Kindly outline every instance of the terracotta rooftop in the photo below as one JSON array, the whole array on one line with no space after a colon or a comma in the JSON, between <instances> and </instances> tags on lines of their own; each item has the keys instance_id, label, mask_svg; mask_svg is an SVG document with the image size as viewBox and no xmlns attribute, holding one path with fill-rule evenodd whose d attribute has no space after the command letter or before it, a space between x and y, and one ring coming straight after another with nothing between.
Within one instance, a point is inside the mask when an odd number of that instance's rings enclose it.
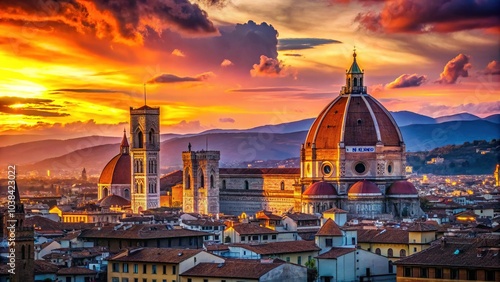
<instances>
[{"instance_id":1,"label":"terracotta rooftop","mask_svg":"<svg viewBox=\"0 0 500 282\"><path fill-rule=\"evenodd\" d=\"M298 212L294 213L287 213L285 216L290 218L295 221L303 221L318 220L318 217L314 215L303 213Z\"/></svg>"},{"instance_id":2,"label":"terracotta rooftop","mask_svg":"<svg viewBox=\"0 0 500 282\"><path fill-rule=\"evenodd\" d=\"M118 220L121 222L149 222L155 219L151 217L133 216L133 217L129 217L121 218Z\"/></svg>"},{"instance_id":3,"label":"terracotta rooftop","mask_svg":"<svg viewBox=\"0 0 500 282\"><path fill-rule=\"evenodd\" d=\"M263 210L262 211L258 211L256 214L256 218L259 219L279 220L283 219L282 218L281 216L273 214L271 211L267 211Z\"/></svg>"},{"instance_id":4,"label":"terracotta rooftop","mask_svg":"<svg viewBox=\"0 0 500 282\"><path fill-rule=\"evenodd\" d=\"M384 243L405 244L409 244L409 233L407 230L395 229L381 229L383 230L377 229L358 229L357 233L358 237L358 242L363 243Z\"/></svg>"},{"instance_id":5,"label":"terracotta rooftop","mask_svg":"<svg viewBox=\"0 0 500 282\"><path fill-rule=\"evenodd\" d=\"M454 267L465 268L500 269L499 248L500 250L500 239L459 238L448 238L443 239L441 243L436 243L427 249L395 262L395 264L402 265L413 265Z\"/></svg>"},{"instance_id":6,"label":"terracotta rooftop","mask_svg":"<svg viewBox=\"0 0 500 282\"><path fill-rule=\"evenodd\" d=\"M81 267L71 267L69 268L62 268L57 271L57 275L95 275L98 273L95 271L87 268Z\"/></svg>"},{"instance_id":7,"label":"terracotta rooftop","mask_svg":"<svg viewBox=\"0 0 500 282\"><path fill-rule=\"evenodd\" d=\"M437 231L437 226L436 226L433 224L428 223L416 222L407 229L408 231L413 232L430 232Z\"/></svg>"},{"instance_id":8,"label":"terracotta rooftop","mask_svg":"<svg viewBox=\"0 0 500 282\"><path fill-rule=\"evenodd\" d=\"M225 244L208 244L210 245L205 245L205 247L208 252L221 251L227 251L229 250L229 246Z\"/></svg>"},{"instance_id":9,"label":"terracotta rooftop","mask_svg":"<svg viewBox=\"0 0 500 282\"><path fill-rule=\"evenodd\" d=\"M192 268L180 274L180 276L189 277L189 276L198 277L209 277L241 279L253 279L257 280L265 274L284 263L281 261L275 260L274 262L266 263L261 263L260 261L246 260L228 260L224 263L219 264L215 263L200 263Z\"/></svg>"},{"instance_id":10,"label":"terracotta rooftop","mask_svg":"<svg viewBox=\"0 0 500 282\"><path fill-rule=\"evenodd\" d=\"M280 233L276 231L271 229L259 226L255 224L249 223L239 223L241 224L237 224L233 225L233 228L238 234L243 235L266 234L276 234Z\"/></svg>"},{"instance_id":11,"label":"terracotta rooftop","mask_svg":"<svg viewBox=\"0 0 500 282\"><path fill-rule=\"evenodd\" d=\"M354 248L343 248L333 247L328 251L316 257L316 258L323 259L336 259L342 256L355 251L357 250Z\"/></svg>"},{"instance_id":12,"label":"terracotta rooftop","mask_svg":"<svg viewBox=\"0 0 500 282\"><path fill-rule=\"evenodd\" d=\"M160 190L164 191L166 190L170 190L172 186L183 183L183 171L181 170L176 170L165 175L160 178Z\"/></svg>"},{"instance_id":13,"label":"terracotta rooftop","mask_svg":"<svg viewBox=\"0 0 500 282\"><path fill-rule=\"evenodd\" d=\"M341 230L337 224L332 219L328 219L323 225L320 229L316 234L316 236L343 236L343 234Z\"/></svg>"},{"instance_id":14,"label":"terracotta rooftop","mask_svg":"<svg viewBox=\"0 0 500 282\"><path fill-rule=\"evenodd\" d=\"M225 226L224 221L218 220L199 219L197 220L183 220L182 223L186 225L193 226Z\"/></svg>"},{"instance_id":15,"label":"terracotta rooftop","mask_svg":"<svg viewBox=\"0 0 500 282\"><path fill-rule=\"evenodd\" d=\"M115 255L108 259L110 261L117 261L140 262L148 262L171 263L179 263L204 251L200 249L183 249L161 248L137 248L123 251Z\"/></svg>"},{"instance_id":16,"label":"terracotta rooftop","mask_svg":"<svg viewBox=\"0 0 500 282\"><path fill-rule=\"evenodd\" d=\"M136 224L130 226L128 229L124 230L124 228L119 228L115 230L113 226L100 227L100 231L98 227L82 231L80 238L98 238L121 239L145 239L168 238L180 237L203 236L211 235L209 233L184 229L176 229L170 230L164 225L156 225Z\"/></svg>"},{"instance_id":17,"label":"terracotta rooftop","mask_svg":"<svg viewBox=\"0 0 500 282\"><path fill-rule=\"evenodd\" d=\"M46 231L58 231L62 229L61 227L61 223L53 221L53 220L40 216L33 216L31 217L26 217L23 224L26 225L31 226L35 226L36 229Z\"/></svg>"},{"instance_id":18,"label":"terracotta rooftop","mask_svg":"<svg viewBox=\"0 0 500 282\"><path fill-rule=\"evenodd\" d=\"M343 210L339 208L334 207L336 208L332 208L327 210L323 212L323 214L328 213L344 214L345 214L349 213L345 210Z\"/></svg>"},{"instance_id":19,"label":"terracotta rooftop","mask_svg":"<svg viewBox=\"0 0 500 282\"><path fill-rule=\"evenodd\" d=\"M300 173L300 168L220 168L219 173L221 175L231 175L244 174L263 175L268 174L266 175L273 174L295 174L299 175Z\"/></svg>"},{"instance_id":20,"label":"terracotta rooftop","mask_svg":"<svg viewBox=\"0 0 500 282\"><path fill-rule=\"evenodd\" d=\"M310 196L336 196L338 195L336 190L334 186L331 184L325 181L320 181L318 182L312 183L303 193L303 195Z\"/></svg>"},{"instance_id":21,"label":"terracotta rooftop","mask_svg":"<svg viewBox=\"0 0 500 282\"><path fill-rule=\"evenodd\" d=\"M240 247L261 255L271 255L293 253L304 252L308 252L319 251L320 248L316 246L315 242L311 241L287 241L283 242L275 242L255 245L251 244L234 244L230 246Z\"/></svg>"},{"instance_id":22,"label":"terracotta rooftop","mask_svg":"<svg viewBox=\"0 0 500 282\"><path fill-rule=\"evenodd\" d=\"M130 206L131 204L132 203L128 200L118 195L112 194L109 195L103 198L99 201L99 206L102 207L121 206L119 207Z\"/></svg>"},{"instance_id":23,"label":"terracotta rooftop","mask_svg":"<svg viewBox=\"0 0 500 282\"><path fill-rule=\"evenodd\" d=\"M56 274L59 269L59 267L49 262L47 262L43 260L34 260L34 273L37 274L47 274L51 273Z\"/></svg>"}]
</instances>

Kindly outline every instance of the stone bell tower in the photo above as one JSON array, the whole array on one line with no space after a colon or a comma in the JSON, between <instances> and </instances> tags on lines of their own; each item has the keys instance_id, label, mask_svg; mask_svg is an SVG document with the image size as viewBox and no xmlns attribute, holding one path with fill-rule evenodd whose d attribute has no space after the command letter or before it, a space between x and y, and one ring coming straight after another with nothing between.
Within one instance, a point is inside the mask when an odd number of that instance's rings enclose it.
<instances>
[{"instance_id":1,"label":"stone bell tower","mask_svg":"<svg viewBox=\"0 0 500 282\"><path fill-rule=\"evenodd\" d=\"M191 151L191 147L189 144L189 150L182 153L183 165L183 208L184 212L188 212L204 214L215 214L219 213L219 169L220 151Z\"/></svg>"},{"instance_id":2,"label":"stone bell tower","mask_svg":"<svg viewBox=\"0 0 500 282\"><path fill-rule=\"evenodd\" d=\"M131 146L130 150L132 163L131 173L132 173L131 183L132 189L131 205L134 213L139 213L148 209L158 208L160 205L159 176L160 152L160 129L159 120L160 112L159 108L153 108L145 105L136 109L130 107L130 122Z\"/></svg>"}]
</instances>

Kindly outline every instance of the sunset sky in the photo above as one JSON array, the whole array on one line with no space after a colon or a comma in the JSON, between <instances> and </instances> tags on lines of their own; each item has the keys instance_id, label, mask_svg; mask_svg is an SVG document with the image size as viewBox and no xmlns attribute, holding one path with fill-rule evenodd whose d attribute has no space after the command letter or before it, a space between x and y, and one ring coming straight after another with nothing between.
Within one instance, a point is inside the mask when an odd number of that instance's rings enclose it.
<instances>
[{"instance_id":1,"label":"sunset sky","mask_svg":"<svg viewBox=\"0 0 500 282\"><path fill-rule=\"evenodd\" d=\"M162 132L189 133L215 128L248 128L265 124L274 124L316 117L325 105L337 96L345 78L345 70L351 65L353 48L356 46L358 63L365 71L365 81L370 93L392 111L407 110L435 117L463 112L467 112L483 117L500 112L500 19L500 0L439 0L427 1L409 0L387 1L312 0L306 1L284 0L129 0L69 0L59 1L39 0L19 1L0 1L0 134L33 134L73 136L98 135L121 136L123 128L128 128L129 106L138 107L144 105L143 84L147 83L147 105L161 107Z\"/></svg>"}]
</instances>

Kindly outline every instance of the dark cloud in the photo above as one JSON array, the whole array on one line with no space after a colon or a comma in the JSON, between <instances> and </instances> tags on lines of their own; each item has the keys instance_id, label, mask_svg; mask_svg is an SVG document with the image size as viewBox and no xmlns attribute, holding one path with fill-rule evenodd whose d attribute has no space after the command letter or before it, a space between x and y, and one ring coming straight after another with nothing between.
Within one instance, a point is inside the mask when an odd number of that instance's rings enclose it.
<instances>
[{"instance_id":1,"label":"dark cloud","mask_svg":"<svg viewBox=\"0 0 500 282\"><path fill-rule=\"evenodd\" d=\"M311 49L317 46L326 45L324 44L343 43L340 41L331 39L315 38L284 38L278 40L278 50L282 51L289 50L296 50Z\"/></svg>"},{"instance_id":2,"label":"dark cloud","mask_svg":"<svg viewBox=\"0 0 500 282\"><path fill-rule=\"evenodd\" d=\"M220 36L195 38L191 37L184 37L176 33L169 30L163 30L161 37L154 33L148 33L148 37L146 38L145 45L158 50L170 52L176 49L182 50L186 56L185 59L200 69L219 67L224 60L230 60L234 65L230 68L231 72L248 75L248 70L252 68L253 64L259 62L261 55L276 59L278 55L277 46L278 42L277 38L278 34L277 30L273 26L266 23L257 24L251 20L247 23L228 26L223 26L219 28Z\"/></svg>"},{"instance_id":3,"label":"dark cloud","mask_svg":"<svg viewBox=\"0 0 500 282\"><path fill-rule=\"evenodd\" d=\"M287 53L283 54L285 56L296 57L300 57L304 56L302 54L294 53Z\"/></svg>"},{"instance_id":4,"label":"dark cloud","mask_svg":"<svg viewBox=\"0 0 500 282\"><path fill-rule=\"evenodd\" d=\"M229 0L197 0L197 2L205 5L206 6L221 8L224 7L228 4Z\"/></svg>"},{"instance_id":5,"label":"dark cloud","mask_svg":"<svg viewBox=\"0 0 500 282\"><path fill-rule=\"evenodd\" d=\"M498 61L494 60L490 62L489 62L487 66L484 70L483 70L478 73L485 75L500 75L500 65Z\"/></svg>"},{"instance_id":6,"label":"dark cloud","mask_svg":"<svg viewBox=\"0 0 500 282\"><path fill-rule=\"evenodd\" d=\"M399 88L414 87L419 86L425 82L427 81L427 77L425 75L409 74L403 74L397 78L393 81L389 83L385 86L387 89Z\"/></svg>"},{"instance_id":7,"label":"dark cloud","mask_svg":"<svg viewBox=\"0 0 500 282\"><path fill-rule=\"evenodd\" d=\"M215 76L212 72L208 72L196 76L194 77L181 77L171 74L161 74L152 78L146 82L150 84L161 83L169 83L190 82L195 82L204 81L210 78Z\"/></svg>"},{"instance_id":8,"label":"dark cloud","mask_svg":"<svg viewBox=\"0 0 500 282\"><path fill-rule=\"evenodd\" d=\"M208 19L208 15L197 4L193 4L187 0L170 0L166 1L148 0L130 0L126 1L116 0L95 0L91 1L81 0L43 1L36 0L20 1L9 0L0 2L0 11L2 11L2 19L12 21L23 20L24 24L29 23L42 27L50 26L55 22L66 25L81 33L91 33L100 38L108 37L120 42L141 43L147 26L158 32L164 29L170 28L189 33L216 33L217 31L212 22Z\"/></svg>"},{"instance_id":9,"label":"dark cloud","mask_svg":"<svg viewBox=\"0 0 500 282\"><path fill-rule=\"evenodd\" d=\"M279 92L298 91L305 91L305 89L288 87L261 87L257 88L251 88L231 89L227 91L229 92Z\"/></svg>"},{"instance_id":10,"label":"dark cloud","mask_svg":"<svg viewBox=\"0 0 500 282\"><path fill-rule=\"evenodd\" d=\"M230 117L226 118L219 118L219 122L224 123L233 123L236 121L232 118L228 118Z\"/></svg>"},{"instance_id":11,"label":"dark cloud","mask_svg":"<svg viewBox=\"0 0 500 282\"><path fill-rule=\"evenodd\" d=\"M259 64L254 64L252 69L250 72L253 77L261 76L264 77L285 77L291 75L290 71L288 69L282 62L278 60L273 58L269 58L264 55L261 55Z\"/></svg>"},{"instance_id":12,"label":"dark cloud","mask_svg":"<svg viewBox=\"0 0 500 282\"><path fill-rule=\"evenodd\" d=\"M468 77L468 70L473 66L469 63L470 57L463 54L459 54L445 65L443 72L440 74L440 78L434 82L444 84L455 84L459 77Z\"/></svg>"},{"instance_id":13,"label":"dark cloud","mask_svg":"<svg viewBox=\"0 0 500 282\"><path fill-rule=\"evenodd\" d=\"M386 1L382 10L378 12L371 11L359 13L355 19L363 28L373 31L378 31L390 33L407 32L450 32L482 28L489 28L496 29L497 33L500 22L498 15L500 9L500 1L494 0L484 0L480 1L470 0L435 0L431 1L409 0L398 0L396 1Z\"/></svg>"},{"instance_id":14,"label":"dark cloud","mask_svg":"<svg viewBox=\"0 0 500 282\"><path fill-rule=\"evenodd\" d=\"M61 106L57 105L53 105L54 100L49 99L31 98L12 97L8 96L3 96L5 97L0 97L0 112L9 114L18 115L34 116L47 117L60 117L69 116L69 114L59 112ZM22 107L12 107L17 104L22 104Z\"/></svg>"}]
</instances>

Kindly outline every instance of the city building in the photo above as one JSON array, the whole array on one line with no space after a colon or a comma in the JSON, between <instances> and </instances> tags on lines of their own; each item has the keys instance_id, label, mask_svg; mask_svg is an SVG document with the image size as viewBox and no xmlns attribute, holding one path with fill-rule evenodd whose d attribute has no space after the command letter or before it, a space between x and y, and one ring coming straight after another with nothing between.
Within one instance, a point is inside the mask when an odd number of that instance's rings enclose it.
<instances>
[{"instance_id":1,"label":"city building","mask_svg":"<svg viewBox=\"0 0 500 282\"><path fill-rule=\"evenodd\" d=\"M464 238L443 238L440 241L428 248L411 256L401 259L394 263L397 267L397 282L420 281L448 281L452 280L469 281L500 281L500 262L499 257L500 243L500 239Z\"/></svg>"}]
</instances>

